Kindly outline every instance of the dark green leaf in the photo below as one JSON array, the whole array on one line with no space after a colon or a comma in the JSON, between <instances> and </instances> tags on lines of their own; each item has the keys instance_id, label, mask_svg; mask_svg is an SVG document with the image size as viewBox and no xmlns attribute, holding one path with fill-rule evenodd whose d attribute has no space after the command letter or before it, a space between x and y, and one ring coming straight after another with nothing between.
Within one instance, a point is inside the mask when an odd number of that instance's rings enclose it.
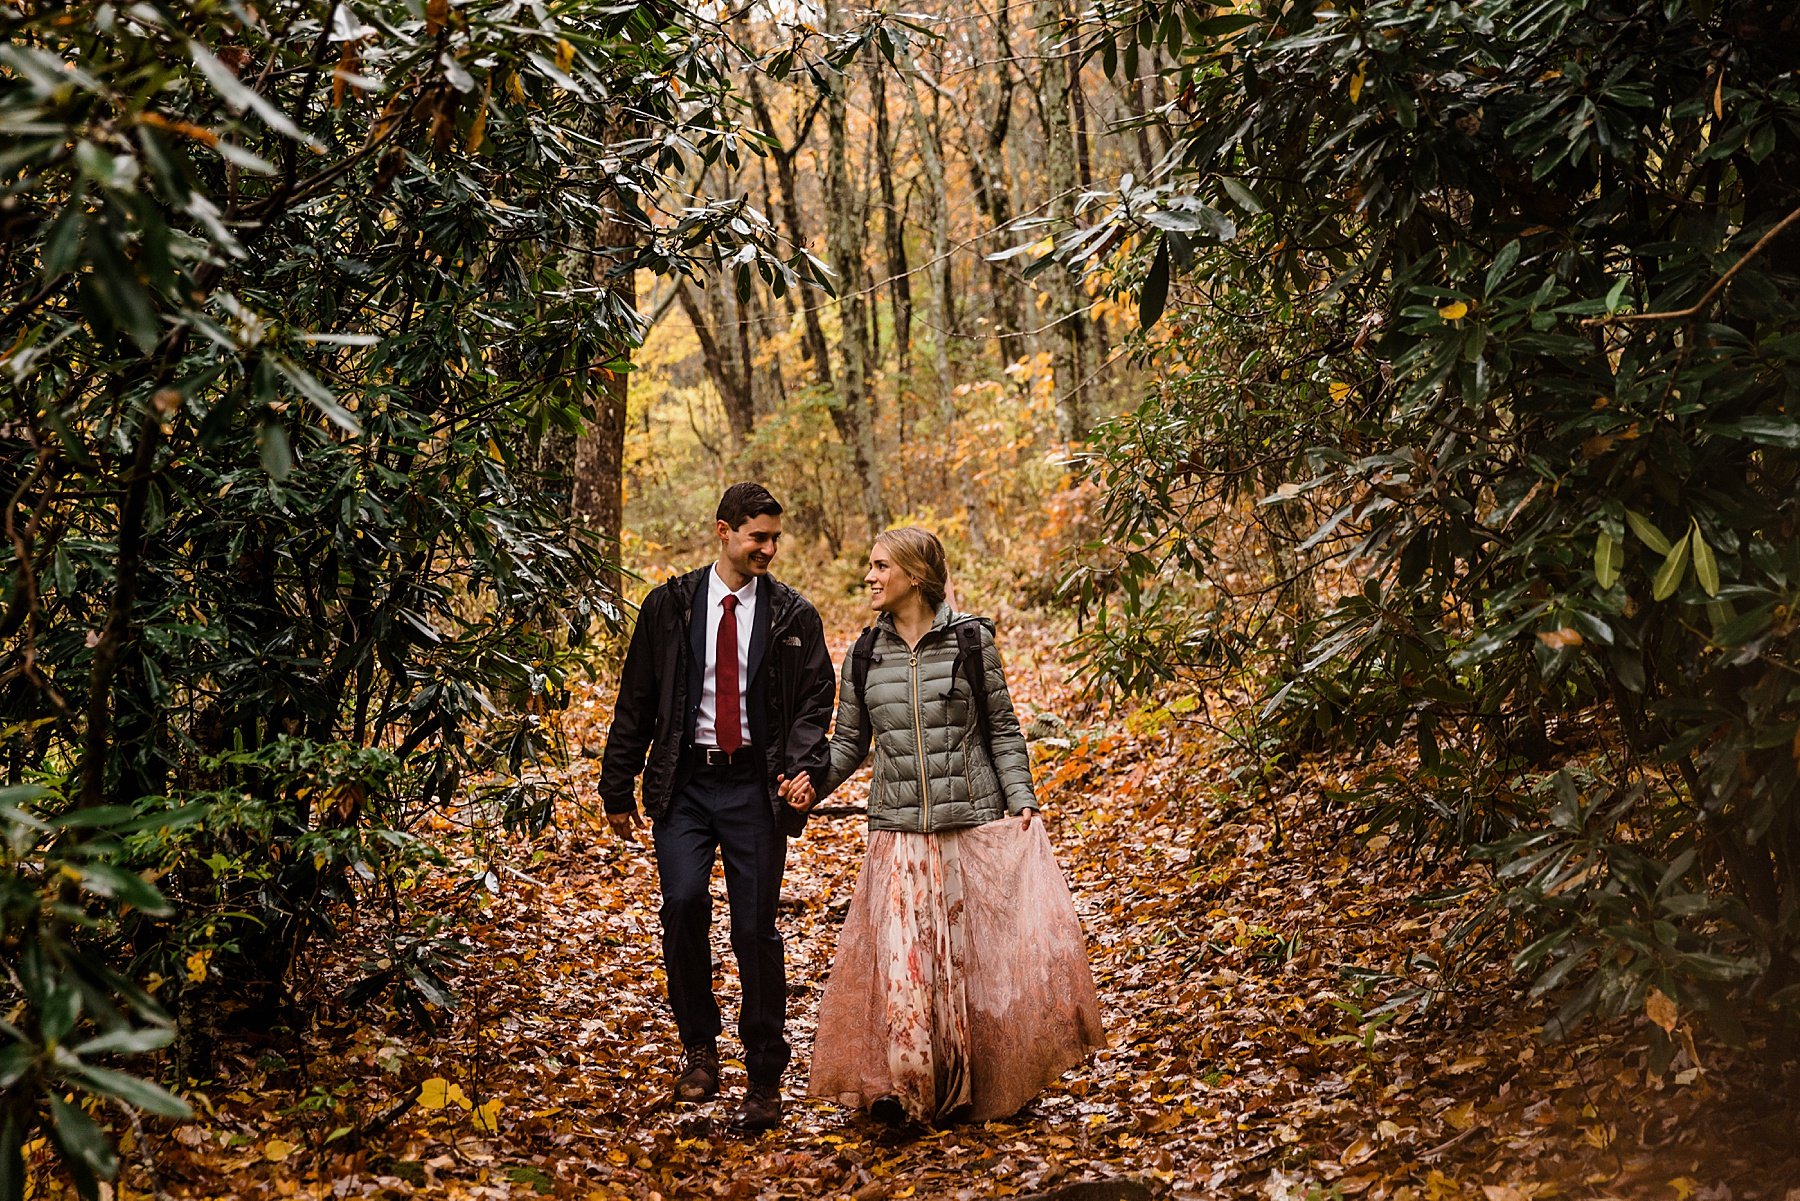
<instances>
[{"instance_id":1,"label":"dark green leaf","mask_svg":"<svg viewBox=\"0 0 1800 1201\"><path fill-rule=\"evenodd\" d=\"M258 435L261 461L265 471L278 483L288 479L294 464L285 428L278 417L270 416L259 424Z\"/></svg>"},{"instance_id":2,"label":"dark green leaf","mask_svg":"<svg viewBox=\"0 0 1800 1201\"><path fill-rule=\"evenodd\" d=\"M193 1114L187 1103L152 1082L121 1072L81 1064L65 1066L65 1071L94 1091L140 1109L166 1117L180 1119L189 1117Z\"/></svg>"},{"instance_id":3,"label":"dark green leaf","mask_svg":"<svg viewBox=\"0 0 1800 1201\"><path fill-rule=\"evenodd\" d=\"M1169 253L1166 239L1159 239L1156 252L1141 288L1139 312L1141 329L1147 330L1159 320L1165 309L1169 287Z\"/></svg>"},{"instance_id":4,"label":"dark green leaf","mask_svg":"<svg viewBox=\"0 0 1800 1201\"><path fill-rule=\"evenodd\" d=\"M1653 599L1659 601L1667 599L1679 588L1686 569L1689 553L1690 536L1685 536L1670 549L1654 577L1652 591Z\"/></svg>"},{"instance_id":5,"label":"dark green leaf","mask_svg":"<svg viewBox=\"0 0 1800 1201\"><path fill-rule=\"evenodd\" d=\"M1692 554L1696 578L1708 596L1718 596L1720 589L1720 580L1716 558L1696 523L1691 529L1689 537L1692 544Z\"/></svg>"},{"instance_id":6,"label":"dark green leaf","mask_svg":"<svg viewBox=\"0 0 1800 1201\"><path fill-rule=\"evenodd\" d=\"M1631 510L1626 510L1626 519L1633 531L1654 553L1667 556L1670 552L1673 546L1657 527L1646 518Z\"/></svg>"},{"instance_id":7,"label":"dark green leaf","mask_svg":"<svg viewBox=\"0 0 1800 1201\"><path fill-rule=\"evenodd\" d=\"M77 1175L78 1186L87 1197L97 1193L93 1180L111 1180L117 1172L118 1160L111 1143L97 1125L83 1111L63 1100L61 1096L50 1094L49 1099L52 1116L51 1136L66 1160L82 1170Z\"/></svg>"}]
</instances>

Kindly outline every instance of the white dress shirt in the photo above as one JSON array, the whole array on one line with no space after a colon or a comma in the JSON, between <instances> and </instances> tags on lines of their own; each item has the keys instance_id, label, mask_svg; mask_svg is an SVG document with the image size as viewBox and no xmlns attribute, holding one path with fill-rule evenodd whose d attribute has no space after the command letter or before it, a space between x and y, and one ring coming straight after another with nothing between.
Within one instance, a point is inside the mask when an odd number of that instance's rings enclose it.
<instances>
[{"instance_id":1,"label":"white dress shirt","mask_svg":"<svg viewBox=\"0 0 1800 1201\"><path fill-rule=\"evenodd\" d=\"M696 746L718 746L716 734L717 708L716 651L724 597L733 594L715 566L708 576L705 647L705 664L694 738ZM739 699L738 709L741 727L741 745L751 746L747 701L750 644L756 605L757 579L753 577L737 592L738 604L736 611Z\"/></svg>"}]
</instances>

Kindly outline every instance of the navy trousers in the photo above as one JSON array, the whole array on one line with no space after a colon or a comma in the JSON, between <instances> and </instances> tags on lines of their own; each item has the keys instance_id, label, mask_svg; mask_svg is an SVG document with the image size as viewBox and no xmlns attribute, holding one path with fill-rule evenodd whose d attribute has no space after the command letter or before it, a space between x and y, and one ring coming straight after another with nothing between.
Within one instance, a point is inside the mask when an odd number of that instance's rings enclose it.
<instances>
[{"instance_id":1,"label":"navy trousers","mask_svg":"<svg viewBox=\"0 0 1800 1201\"><path fill-rule=\"evenodd\" d=\"M723 1028L712 984L710 879L716 850L723 853L732 943L743 993L739 1032L749 1079L756 1084L777 1085L791 1053L784 1036L786 988L783 943L776 924L787 837L778 829L759 769L701 768L678 786L668 809L652 828L662 896L663 955L671 1005L683 1044L712 1043Z\"/></svg>"}]
</instances>

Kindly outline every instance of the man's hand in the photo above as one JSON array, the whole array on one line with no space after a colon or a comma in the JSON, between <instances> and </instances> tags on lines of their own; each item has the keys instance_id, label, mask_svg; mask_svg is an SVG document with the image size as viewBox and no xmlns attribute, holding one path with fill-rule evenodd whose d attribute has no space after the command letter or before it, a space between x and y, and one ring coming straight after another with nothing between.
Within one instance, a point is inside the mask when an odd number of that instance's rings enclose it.
<instances>
[{"instance_id":1,"label":"man's hand","mask_svg":"<svg viewBox=\"0 0 1800 1201\"><path fill-rule=\"evenodd\" d=\"M1022 828L1029 828L1034 817L1039 811L1034 808L1027 808L1020 811Z\"/></svg>"},{"instance_id":2,"label":"man's hand","mask_svg":"<svg viewBox=\"0 0 1800 1201\"><path fill-rule=\"evenodd\" d=\"M638 831L643 823L639 814L635 809L626 813L610 813L606 815L608 824L614 836L622 841L632 842L641 841Z\"/></svg>"},{"instance_id":3,"label":"man's hand","mask_svg":"<svg viewBox=\"0 0 1800 1201\"><path fill-rule=\"evenodd\" d=\"M791 779L783 775L778 778L778 792L790 808L802 813L809 812L818 801L809 775L803 774Z\"/></svg>"}]
</instances>

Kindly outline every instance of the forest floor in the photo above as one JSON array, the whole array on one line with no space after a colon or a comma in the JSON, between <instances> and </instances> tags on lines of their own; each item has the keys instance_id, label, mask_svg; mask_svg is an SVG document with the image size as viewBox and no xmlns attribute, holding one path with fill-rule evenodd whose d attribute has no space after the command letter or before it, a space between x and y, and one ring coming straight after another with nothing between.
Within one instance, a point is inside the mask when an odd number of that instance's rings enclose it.
<instances>
[{"instance_id":1,"label":"forest floor","mask_svg":"<svg viewBox=\"0 0 1800 1201\"><path fill-rule=\"evenodd\" d=\"M1319 796L1354 768L1317 764L1277 799L1249 801L1227 774L1231 760L1191 703L1115 719L1079 716L1052 630L1008 629L1009 670L1024 718L1047 710L1071 721L1068 745L1033 750L1050 830L1083 919L1112 1044L1010 1121L898 1132L803 1094L814 1015L865 842L859 818L817 818L791 849L783 914L793 990L788 1120L783 1130L745 1137L724 1126L743 1071L731 1061L719 1103L679 1108L666 1100L679 1049L663 1005L654 868L645 848L612 841L591 801L598 760L577 756L561 783L574 800L530 847L465 833L458 868L420 902L477 946L455 981L460 1000L433 1032L331 1001L378 951L351 936L308 965L307 1027L233 1036L191 1123L148 1132L127 1149L129 1196L156 1182L175 1197L728 1198L1221 1197L1514 1201L1530 1198L1665 1198L1669 1201L1800 1201L1800 1105L1760 1077L1755 1060L1704 1050L1667 1077L1648 1077L1631 1022L1555 1047L1539 1041L1548 1002L1526 1002L1498 951L1425 1008L1385 1021L1362 1016L1412 976L1411 954L1436 948L1474 900L1422 904L1421 898L1484 883L1477 868L1414 863L1346 833ZM562 717L572 742L598 751L611 698L589 688ZM731 1056L736 982L719 905L715 931ZM855 784L832 803L861 801ZM1106 1193L1073 1185L1111 1179Z\"/></svg>"}]
</instances>

